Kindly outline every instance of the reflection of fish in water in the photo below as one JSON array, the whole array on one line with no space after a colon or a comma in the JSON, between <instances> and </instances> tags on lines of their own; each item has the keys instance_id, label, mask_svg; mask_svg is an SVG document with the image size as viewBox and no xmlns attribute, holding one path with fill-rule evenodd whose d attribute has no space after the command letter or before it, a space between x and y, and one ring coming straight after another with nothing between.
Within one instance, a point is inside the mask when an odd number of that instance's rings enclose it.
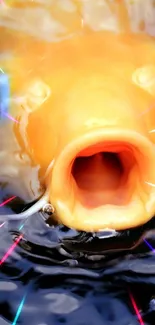
<instances>
[{"instance_id":1,"label":"reflection of fish in water","mask_svg":"<svg viewBox=\"0 0 155 325\"><path fill-rule=\"evenodd\" d=\"M10 90L9 81L8 75L4 73L2 69L0 69L0 120L5 120L7 118L9 110Z\"/></svg>"},{"instance_id":2,"label":"reflection of fish in water","mask_svg":"<svg viewBox=\"0 0 155 325\"><path fill-rule=\"evenodd\" d=\"M22 106L21 119L19 125L15 125L15 134L21 145L30 155L34 162L40 165L43 176L50 165L49 172L45 178L44 184L47 189L44 196L28 210L20 214L0 218L13 219L19 219L26 218L49 202L53 205L60 222L71 228L87 231L97 231L108 228L118 230L127 229L141 225L151 219L155 211L155 153L154 146L155 140L154 133L149 132L154 128L155 113L153 108L155 99L155 45L152 39L144 35L135 35L129 32L127 25L127 31L121 34L117 34L110 32L93 32L87 31L74 39L60 43L48 45L48 49L53 54L47 58L42 75L45 81L33 82L29 76L25 78L26 84L31 85L26 90L25 101ZM29 53L24 60L30 61L38 59ZM44 45L40 44L39 54Z\"/></svg>"}]
</instances>

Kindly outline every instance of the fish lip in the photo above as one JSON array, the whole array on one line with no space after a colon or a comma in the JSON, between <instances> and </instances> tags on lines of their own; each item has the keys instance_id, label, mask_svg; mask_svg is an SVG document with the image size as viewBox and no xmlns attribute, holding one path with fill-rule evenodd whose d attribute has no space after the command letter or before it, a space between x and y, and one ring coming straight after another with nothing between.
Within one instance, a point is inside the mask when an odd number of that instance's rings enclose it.
<instances>
[{"instance_id":1,"label":"fish lip","mask_svg":"<svg viewBox=\"0 0 155 325\"><path fill-rule=\"evenodd\" d=\"M79 221L73 210L75 199L74 194L69 184L68 180L71 174L71 170L73 163L79 152L97 143L105 141L112 142L120 142L135 148L141 157L143 163L139 165L140 170L144 183L151 179L153 184L155 181L155 172L153 167L155 163L155 154L153 145L147 137L133 130L113 128L113 129L107 128L109 129L98 129L81 135L69 143L59 155L56 160L53 168L52 177L50 185L50 199L56 209L60 222L71 228L74 228L78 230L91 231L99 231L100 229L109 228L117 230L121 230L135 227L146 222L151 219L155 210L155 199L152 198L155 196L155 188L144 184L145 190L145 194L147 198L147 204L144 204L138 200L136 204L132 202L127 206L121 206L121 212L119 206L115 207L115 221L117 218L117 222L114 222L111 207L106 204L106 210L108 214L108 220L103 223L99 220L93 218L90 223L90 217L87 216ZM135 214L134 204L141 205Z\"/></svg>"}]
</instances>

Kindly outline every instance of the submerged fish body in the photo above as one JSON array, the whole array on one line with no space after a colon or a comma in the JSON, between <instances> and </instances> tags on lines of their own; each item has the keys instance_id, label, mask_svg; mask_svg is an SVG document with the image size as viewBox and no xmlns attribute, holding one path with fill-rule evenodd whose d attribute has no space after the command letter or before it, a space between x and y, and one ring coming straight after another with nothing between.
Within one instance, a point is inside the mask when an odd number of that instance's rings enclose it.
<instances>
[{"instance_id":1,"label":"submerged fish body","mask_svg":"<svg viewBox=\"0 0 155 325\"><path fill-rule=\"evenodd\" d=\"M98 231L107 228L118 230L131 228L145 223L153 217L155 210L155 152L154 148L155 138L153 131L155 124L155 45L152 39L143 35L122 34L118 35L111 32L90 32L68 41L51 46L52 60L46 63L42 80L27 80L28 89L25 86L25 101L23 102L20 123L15 126L15 133L20 143L22 137L25 148L35 163L40 165L40 174L47 189L46 195L55 209L59 221L69 227L87 231ZM52 161L52 166L47 174L46 171Z\"/></svg>"}]
</instances>

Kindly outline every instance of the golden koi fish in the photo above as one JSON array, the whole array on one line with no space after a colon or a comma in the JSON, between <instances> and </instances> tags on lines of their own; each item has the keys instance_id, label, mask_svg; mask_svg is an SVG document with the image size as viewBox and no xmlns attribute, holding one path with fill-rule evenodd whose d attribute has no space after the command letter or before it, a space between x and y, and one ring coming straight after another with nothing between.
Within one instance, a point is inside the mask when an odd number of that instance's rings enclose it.
<instances>
[{"instance_id":1,"label":"golden koi fish","mask_svg":"<svg viewBox=\"0 0 155 325\"><path fill-rule=\"evenodd\" d=\"M95 32L86 29L84 32L68 40L53 44L37 43L37 50L32 42L30 51L25 58L25 66L36 66L37 56L34 55L38 50L41 56L45 53L44 63L33 71L33 78L29 76L25 77L25 85L23 90L18 80L16 85L24 99L20 108L20 118L14 129L17 138L23 149L27 151L34 163L40 165L40 177L43 184L47 189L45 194L36 205L16 218L27 216L47 203L51 203L59 222L71 228L87 231L97 231L109 228L119 230L131 228L145 223L152 218L155 212L155 70L155 40L149 36L131 33L127 25L125 32L117 33L107 31ZM122 18L123 11L120 12Z\"/></svg>"}]
</instances>

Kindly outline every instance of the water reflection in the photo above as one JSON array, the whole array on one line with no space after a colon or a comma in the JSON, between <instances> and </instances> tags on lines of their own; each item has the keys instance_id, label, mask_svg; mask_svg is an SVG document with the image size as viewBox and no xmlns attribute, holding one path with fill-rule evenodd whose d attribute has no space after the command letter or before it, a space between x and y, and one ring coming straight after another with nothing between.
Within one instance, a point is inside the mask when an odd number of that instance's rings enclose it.
<instances>
[{"instance_id":1,"label":"water reflection","mask_svg":"<svg viewBox=\"0 0 155 325\"><path fill-rule=\"evenodd\" d=\"M76 255L74 251L70 252L68 257L60 251L61 241L67 237L73 238L79 234L62 227L48 227L40 215L36 213L35 218L28 219L22 230L24 236L16 248L1 267L0 280L0 304L1 316L5 323L10 325L13 321L20 304L26 293L25 301L19 319L22 325L26 325L33 320L33 324L60 324L64 323L69 324L102 324L138 324L136 318L128 293L128 288L130 288L134 294L142 315L147 324L154 324L154 311L153 298L155 287L155 278L154 253L145 248L138 251L103 259L96 262L89 260L86 255L82 258ZM20 234L19 229L19 223L15 222L11 222L0 229L1 242L0 251L0 256L2 257ZM155 245L155 239L151 243Z\"/></svg>"}]
</instances>

